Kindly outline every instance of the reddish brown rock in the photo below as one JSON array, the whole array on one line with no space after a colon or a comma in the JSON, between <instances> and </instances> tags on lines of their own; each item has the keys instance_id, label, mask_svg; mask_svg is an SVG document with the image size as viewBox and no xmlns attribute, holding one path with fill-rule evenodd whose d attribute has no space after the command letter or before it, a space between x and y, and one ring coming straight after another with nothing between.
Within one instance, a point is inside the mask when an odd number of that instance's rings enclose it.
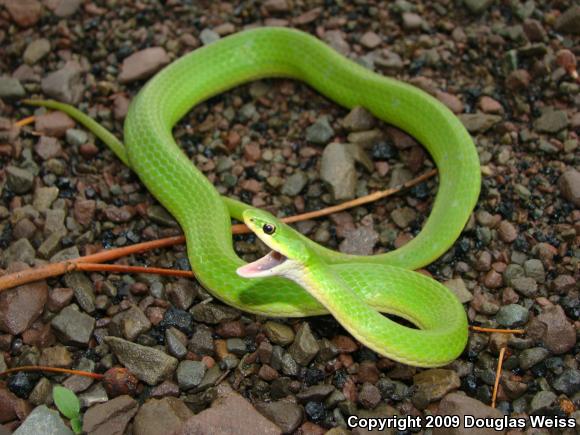
<instances>
[{"instance_id":1,"label":"reddish brown rock","mask_svg":"<svg viewBox=\"0 0 580 435\"><path fill-rule=\"evenodd\" d=\"M159 398L171 396L174 397L178 397L180 392L178 385L170 381L163 381L163 382L151 390L151 394L150 394L152 398Z\"/></svg>"},{"instance_id":2,"label":"reddish brown rock","mask_svg":"<svg viewBox=\"0 0 580 435\"><path fill-rule=\"evenodd\" d=\"M570 275L560 275L556 277L552 283L552 289L557 293L563 293L573 289L576 285L576 281L574 277Z\"/></svg>"},{"instance_id":3,"label":"reddish brown rock","mask_svg":"<svg viewBox=\"0 0 580 435\"><path fill-rule=\"evenodd\" d=\"M23 285L0 293L0 330L15 335L19 334L29 328L32 324L42 313L48 297L48 287L45 281L39 281ZM8 270L12 272L23 270L28 268L24 263L13 263Z\"/></svg>"},{"instance_id":4,"label":"reddish brown rock","mask_svg":"<svg viewBox=\"0 0 580 435\"><path fill-rule=\"evenodd\" d=\"M69 116L62 112L55 111L36 117L35 130L47 136L58 137L63 137L67 130L74 127L75 123Z\"/></svg>"},{"instance_id":5,"label":"reddish brown rock","mask_svg":"<svg viewBox=\"0 0 580 435\"><path fill-rule=\"evenodd\" d=\"M381 37L374 32L370 31L365 32L360 39L360 43L367 48L372 49L373 49L380 45L382 41Z\"/></svg>"},{"instance_id":6,"label":"reddish brown rock","mask_svg":"<svg viewBox=\"0 0 580 435\"><path fill-rule=\"evenodd\" d=\"M516 229L514 225L509 222L505 220L499 223L498 230L498 234L501 240L507 243L510 243L516 240L518 234Z\"/></svg>"},{"instance_id":7,"label":"reddish brown rock","mask_svg":"<svg viewBox=\"0 0 580 435\"><path fill-rule=\"evenodd\" d=\"M305 424L304 422L296 432L297 434L304 435L322 435L326 433L327 432L325 428L321 427L321 426L309 421L305 422Z\"/></svg>"},{"instance_id":8,"label":"reddish brown rock","mask_svg":"<svg viewBox=\"0 0 580 435\"><path fill-rule=\"evenodd\" d=\"M456 96L442 91L437 91L435 95L437 99L443 103L446 106L454 113L458 114L463 112L463 104L460 99Z\"/></svg>"},{"instance_id":9,"label":"reddish brown rock","mask_svg":"<svg viewBox=\"0 0 580 435\"><path fill-rule=\"evenodd\" d=\"M122 94L119 94L114 97L113 102L113 108L115 119L120 120L124 119L127 113L130 102L126 96Z\"/></svg>"},{"instance_id":10,"label":"reddish brown rock","mask_svg":"<svg viewBox=\"0 0 580 435\"><path fill-rule=\"evenodd\" d=\"M528 335L538 341L543 342L544 346L551 352L555 354L562 354L567 352L575 346L576 342L576 332L574 326L567 318L561 306L557 305L553 305L544 309L542 313L530 321L527 330Z\"/></svg>"},{"instance_id":11,"label":"reddish brown rock","mask_svg":"<svg viewBox=\"0 0 580 435\"><path fill-rule=\"evenodd\" d=\"M490 271L486 273L483 279L483 283L487 288L492 289L496 289L501 287L503 283L503 279L501 274L500 274L494 270L490 270Z\"/></svg>"},{"instance_id":12,"label":"reddish brown rock","mask_svg":"<svg viewBox=\"0 0 580 435\"><path fill-rule=\"evenodd\" d=\"M261 151L260 146L258 143L254 142L248 142L244 147L244 158L245 158L250 161L255 162L261 159Z\"/></svg>"},{"instance_id":13,"label":"reddish brown rock","mask_svg":"<svg viewBox=\"0 0 580 435\"><path fill-rule=\"evenodd\" d=\"M35 322L32 328L28 329L22 333L22 339L24 343L32 346L36 346L39 348L44 348L52 345L56 342L56 338L53 333L51 327L50 322L45 324L40 321Z\"/></svg>"},{"instance_id":14,"label":"reddish brown rock","mask_svg":"<svg viewBox=\"0 0 580 435\"><path fill-rule=\"evenodd\" d=\"M475 270L485 272L489 271L491 267L491 263L492 259L491 255L488 251L484 251L480 253L474 266Z\"/></svg>"},{"instance_id":15,"label":"reddish brown rock","mask_svg":"<svg viewBox=\"0 0 580 435\"><path fill-rule=\"evenodd\" d=\"M237 393L231 393L214 401L211 407L188 419L175 433L175 435L211 435L215 434L232 435L253 435L257 434L266 435L282 434L280 428L261 414L245 399Z\"/></svg>"},{"instance_id":16,"label":"reddish brown rock","mask_svg":"<svg viewBox=\"0 0 580 435\"><path fill-rule=\"evenodd\" d=\"M531 79L531 77L527 70L522 69L518 69L511 72L506 80L506 87L513 91L525 90L529 86Z\"/></svg>"},{"instance_id":17,"label":"reddish brown rock","mask_svg":"<svg viewBox=\"0 0 580 435\"><path fill-rule=\"evenodd\" d=\"M106 218L112 222L119 223L127 222L131 220L135 216L136 212L134 207L126 205L120 207L112 206L107 206L104 211Z\"/></svg>"},{"instance_id":18,"label":"reddish brown rock","mask_svg":"<svg viewBox=\"0 0 580 435\"><path fill-rule=\"evenodd\" d=\"M260 368L258 375L260 378L268 382L272 381L278 378L279 374L275 369L270 366L266 364L263 364Z\"/></svg>"},{"instance_id":19,"label":"reddish brown rock","mask_svg":"<svg viewBox=\"0 0 580 435\"><path fill-rule=\"evenodd\" d=\"M379 379L379 371L375 363L370 361L364 361L359 364L358 379L359 383L368 383L375 384Z\"/></svg>"},{"instance_id":20,"label":"reddish brown rock","mask_svg":"<svg viewBox=\"0 0 580 435\"><path fill-rule=\"evenodd\" d=\"M385 128L387 135L398 149L406 149L418 145L417 141L411 136L401 130L394 127L388 126L390 127Z\"/></svg>"},{"instance_id":21,"label":"reddish brown rock","mask_svg":"<svg viewBox=\"0 0 580 435\"><path fill-rule=\"evenodd\" d=\"M478 104L479 107L484 113L499 114L503 113L503 106L499 102L492 98L487 96L483 96L480 100Z\"/></svg>"},{"instance_id":22,"label":"reddish brown rock","mask_svg":"<svg viewBox=\"0 0 580 435\"><path fill-rule=\"evenodd\" d=\"M148 401L142 405L134 419L133 430L133 435L155 435L165 433L170 433L179 428L181 424L193 415L193 413L182 400L172 397L167 397L160 400L153 399Z\"/></svg>"},{"instance_id":23,"label":"reddish brown rock","mask_svg":"<svg viewBox=\"0 0 580 435\"><path fill-rule=\"evenodd\" d=\"M290 6L287 0L266 0L264 3L264 8L265 8L267 12L274 13L284 13L290 11Z\"/></svg>"},{"instance_id":24,"label":"reddish brown rock","mask_svg":"<svg viewBox=\"0 0 580 435\"><path fill-rule=\"evenodd\" d=\"M46 0L45 4L56 16L61 17L68 17L74 15L79 8L82 2L81 0Z\"/></svg>"},{"instance_id":25,"label":"reddish brown rock","mask_svg":"<svg viewBox=\"0 0 580 435\"><path fill-rule=\"evenodd\" d=\"M54 288L49 291L47 308L53 312L59 312L63 308L69 304L72 299L74 295L73 289L69 288Z\"/></svg>"},{"instance_id":26,"label":"reddish brown rock","mask_svg":"<svg viewBox=\"0 0 580 435\"><path fill-rule=\"evenodd\" d=\"M331 340L333 345L334 345L339 353L350 353L354 352L358 350L358 346L354 340L348 336L338 335Z\"/></svg>"},{"instance_id":27,"label":"reddish brown rock","mask_svg":"<svg viewBox=\"0 0 580 435\"><path fill-rule=\"evenodd\" d=\"M122 83L127 83L149 77L155 73L164 66L170 62L170 58L166 52L162 47L150 47L133 54L124 59L121 69L119 80Z\"/></svg>"},{"instance_id":28,"label":"reddish brown rock","mask_svg":"<svg viewBox=\"0 0 580 435\"><path fill-rule=\"evenodd\" d=\"M93 222L95 214L96 206L96 201L94 200L78 198L74 204L74 208L73 213L76 220L80 225L86 226Z\"/></svg>"},{"instance_id":29,"label":"reddish brown rock","mask_svg":"<svg viewBox=\"0 0 580 435\"><path fill-rule=\"evenodd\" d=\"M4 4L13 21L18 25L22 27L31 27L39 21L42 11L42 4L37 0L7 0Z\"/></svg>"},{"instance_id":30,"label":"reddish brown rock","mask_svg":"<svg viewBox=\"0 0 580 435\"><path fill-rule=\"evenodd\" d=\"M122 435L129 422L137 412L139 407L138 403L129 396L124 395L100 404L96 405L88 409L83 417L83 431L93 435Z\"/></svg>"},{"instance_id":31,"label":"reddish brown rock","mask_svg":"<svg viewBox=\"0 0 580 435\"><path fill-rule=\"evenodd\" d=\"M37 144L36 143L35 149L36 153L44 160L48 160L55 157L59 156L62 152L62 148L59 140L53 137L42 136Z\"/></svg>"},{"instance_id":32,"label":"reddish brown rock","mask_svg":"<svg viewBox=\"0 0 580 435\"><path fill-rule=\"evenodd\" d=\"M319 17L322 12L323 8L321 7L316 7L298 16L293 19L293 23L298 26L303 25L310 23L314 21Z\"/></svg>"},{"instance_id":33,"label":"reddish brown rock","mask_svg":"<svg viewBox=\"0 0 580 435\"><path fill-rule=\"evenodd\" d=\"M93 143L88 142L90 143L85 143L79 146L79 153L84 157L88 159L89 159L96 156L99 152L99 148Z\"/></svg>"},{"instance_id":34,"label":"reddish brown rock","mask_svg":"<svg viewBox=\"0 0 580 435\"><path fill-rule=\"evenodd\" d=\"M5 423L17 419L23 420L31 411L30 405L24 400L19 398L3 386L0 386L0 423Z\"/></svg>"},{"instance_id":35,"label":"reddish brown rock","mask_svg":"<svg viewBox=\"0 0 580 435\"><path fill-rule=\"evenodd\" d=\"M381 395L379 389L374 385L370 383L365 383L362 387L359 393L358 398L359 402L364 408L369 409L375 408L379 404L381 400Z\"/></svg>"},{"instance_id":36,"label":"reddish brown rock","mask_svg":"<svg viewBox=\"0 0 580 435\"><path fill-rule=\"evenodd\" d=\"M225 322L219 325L215 332L224 338L228 338L241 337L245 336L245 328L243 324L238 320L233 321Z\"/></svg>"}]
</instances>

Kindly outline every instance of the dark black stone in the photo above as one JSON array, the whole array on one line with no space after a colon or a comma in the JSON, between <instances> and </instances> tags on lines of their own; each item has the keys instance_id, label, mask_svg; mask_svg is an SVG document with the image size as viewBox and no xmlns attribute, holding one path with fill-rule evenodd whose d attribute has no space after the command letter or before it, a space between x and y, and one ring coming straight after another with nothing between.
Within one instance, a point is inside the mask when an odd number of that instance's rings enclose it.
<instances>
[{"instance_id":1,"label":"dark black stone","mask_svg":"<svg viewBox=\"0 0 580 435\"><path fill-rule=\"evenodd\" d=\"M324 372L318 369L314 368L306 368L303 373L304 379L305 384L308 386L314 385L323 381L325 377Z\"/></svg>"},{"instance_id":2,"label":"dark black stone","mask_svg":"<svg viewBox=\"0 0 580 435\"><path fill-rule=\"evenodd\" d=\"M372 148L371 154L373 159L378 160L387 160L393 158L397 155L397 150L390 144L387 141L383 140L374 144Z\"/></svg>"},{"instance_id":3,"label":"dark black stone","mask_svg":"<svg viewBox=\"0 0 580 435\"><path fill-rule=\"evenodd\" d=\"M187 336L191 336L193 333L193 317L189 312L172 307L170 307L165 313L163 320L158 325L165 329L170 327L174 327L178 329L187 335Z\"/></svg>"},{"instance_id":4,"label":"dark black stone","mask_svg":"<svg viewBox=\"0 0 580 435\"><path fill-rule=\"evenodd\" d=\"M342 389L342 388L345 384L349 376L348 373L342 370L338 370L335 374L333 381L333 383L338 389Z\"/></svg>"},{"instance_id":5,"label":"dark black stone","mask_svg":"<svg viewBox=\"0 0 580 435\"><path fill-rule=\"evenodd\" d=\"M326 417L326 412L325 408L323 404L319 402L315 402L311 401L305 405L305 409L306 413L311 421L316 422L322 421Z\"/></svg>"},{"instance_id":6,"label":"dark black stone","mask_svg":"<svg viewBox=\"0 0 580 435\"><path fill-rule=\"evenodd\" d=\"M26 399L32 391L36 383L40 378L40 374L33 372L18 372L13 376L8 379L8 386L9 390L17 396L21 398Z\"/></svg>"},{"instance_id":7,"label":"dark black stone","mask_svg":"<svg viewBox=\"0 0 580 435\"><path fill-rule=\"evenodd\" d=\"M475 395L478 385L477 378L474 373L470 373L463 377L461 383L462 387L460 388L464 391L469 395Z\"/></svg>"}]
</instances>

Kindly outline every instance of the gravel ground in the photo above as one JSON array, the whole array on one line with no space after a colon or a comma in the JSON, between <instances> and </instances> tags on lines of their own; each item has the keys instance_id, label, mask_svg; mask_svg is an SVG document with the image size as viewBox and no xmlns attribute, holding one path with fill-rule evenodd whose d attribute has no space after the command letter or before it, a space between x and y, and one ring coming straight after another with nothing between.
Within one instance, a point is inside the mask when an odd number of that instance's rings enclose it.
<instances>
[{"instance_id":1,"label":"gravel ground","mask_svg":"<svg viewBox=\"0 0 580 435\"><path fill-rule=\"evenodd\" d=\"M174 221L112 153L65 115L36 110L36 124L17 129L12 122L34 113L17 102L22 97L45 96L74 104L120 136L128 103L149 77L168 63L191 50L248 27L263 25L291 26L310 32L374 71L412 83L437 97L456 113L475 138L484 176L480 200L466 229L451 250L426 270L453 290L465 304L471 325L527 329L525 335L471 333L468 347L459 359L443 369L420 370L390 361L359 345L330 317L303 319L268 319L242 313L213 300L195 281L154 276L78 273L25 285L0 295L0 369L35 363L102 373L114 366L126 366L140 381L134 397L107 395L102 383L77 376L22 373L0 380L0 423L10 432L30 415L18 433L69 433L53 409L51 387L59 383L78 393L83 407L85 432L94 433L240 433L345 434L348 416L474 415L484 417L544 415L573 418L580 425L579 312L580 155L578 149L580 92L573 73L580 48L580 7L573 2L466 0L432 2L312 0L279 0L227 2L143 2L59 0L1 0L0 9L0 267L6 272L180 233ZM285 80L265 80L237 88L194 108L174 131L180 145L221 192L285 216L319 208L402 183L433 168L430 158L410 136L375 120L362 109L346 111L299 83ZM319 242L343 252L370 254L398 248L419 232L438 186L434 178L401 195L322 220L301 222L296 228ZM189 269L183 246L123 258L123 263ZM252 236L236 236L236 250L249 261L266 251ZM489 408L499 350L508 346L496 409ZM467 433L467 429L444 429L440 433ZM528 429L528 433L549 433L548 429ZM554 433L574 433L574 429L557 429Z\"/></svg>"}]
</instances>

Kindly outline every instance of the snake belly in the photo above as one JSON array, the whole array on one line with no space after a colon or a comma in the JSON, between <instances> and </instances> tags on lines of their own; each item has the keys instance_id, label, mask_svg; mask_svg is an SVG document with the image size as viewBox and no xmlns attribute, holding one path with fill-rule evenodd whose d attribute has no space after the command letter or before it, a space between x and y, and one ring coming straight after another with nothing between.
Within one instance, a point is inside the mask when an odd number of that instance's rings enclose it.
<instances>
[{"instance_id":1,"label":"snake belly","mask_svg":"<svg viewBox=\"0 0 580 435\"><path fill-rule=\"evenodd\" d=\"M415 87L377 74L344 57L319 40L301 31L282 28L259 28L232 35L189 53L166 67L147 83L132 102L124 124L125 150L115 149L112 139L101 132L75 109L61 103L40 102L36 104L63 110L95 132L134 170L150 192L178 221L185 235L189 261L197 279L215 297L241 310L272 317L302 317L329 313L322 304L292 281L283 278L245 279L236 274L236 269L245 264L234 251L231 230L231 217L241 220L243 211L251 207L235 200L221 197L209 180L196 168L176 144L171 129L193 106L215 95L249 81L271 77L284 77L303 81L330 99L347 108L363 106L376 117L409 133L427 149L438 168L439 188L429 217L420 233L401 248L384 254L369 256L346 255L323 247L300 235L333 272L369 305L379 311L397 315L415 323L421 330L404 327L394 322L392 328L380 332L380 340L386 341L384 355L408 364L427 367L447 364L461 353L467 341L467 320L463 306L445 286L412 270L428 265L450 248L463 229L477 201L481 183L479 160L473 141L457 117L439 101ZM340 322L349 322L348 307L338 307L344 310Z\"/></svg>"}]
</instances>

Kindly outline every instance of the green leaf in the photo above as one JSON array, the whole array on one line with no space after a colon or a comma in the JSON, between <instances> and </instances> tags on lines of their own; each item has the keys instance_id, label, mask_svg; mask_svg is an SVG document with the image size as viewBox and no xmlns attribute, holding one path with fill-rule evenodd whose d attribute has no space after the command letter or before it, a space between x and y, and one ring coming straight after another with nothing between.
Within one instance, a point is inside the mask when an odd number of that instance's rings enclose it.
<instances>
[{"instance_id":1,"label":"green leaf","mask_svg":"<svg viewBox=\"0 0 580 435\"><path fill-rule=\"evenodd\" d=\"M70 420L71 427L75 434L82 434L82 423L79 417L76 417Z\"/></svg>"},{"instance_id":2,"label":"green leaf","mask_svg":"<svg viewBox=\"0 0 580 435\"><path fill-rule=\"evenodd\" d=\"M80 411L80 402L76 395L70 390L61 386L55 386L53 389L53 398L56 405L60 412L66 417L72 420L79 417Z\"/></svg>"}]
</instances>

